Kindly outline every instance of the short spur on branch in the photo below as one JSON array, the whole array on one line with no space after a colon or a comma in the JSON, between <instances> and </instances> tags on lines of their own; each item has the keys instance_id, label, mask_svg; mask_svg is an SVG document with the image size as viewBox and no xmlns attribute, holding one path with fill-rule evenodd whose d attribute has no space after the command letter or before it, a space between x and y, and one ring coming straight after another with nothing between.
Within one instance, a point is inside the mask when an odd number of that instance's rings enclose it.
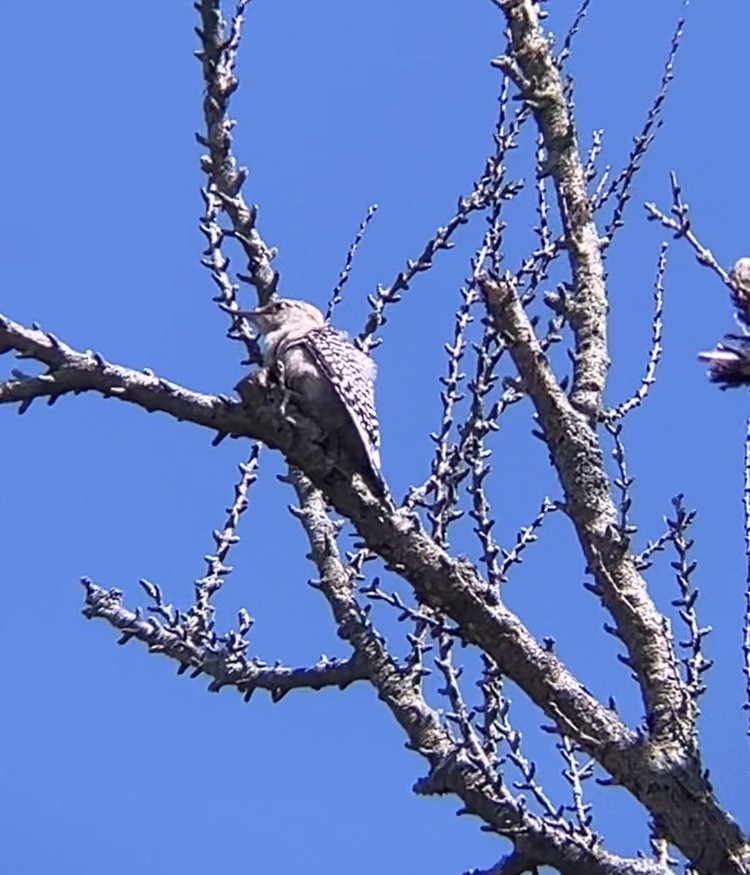
<instances>
[{"instance_id":1,"label":"short spur on branch","mask_svg":"<svg viewBox=\"0 0 750 875\"><path fill-rule=\"evenodd\" d=\"M374 493L383 498L386 492L380 469L380 434L374 400L375 363L368 355L355 347L346 335L330 326L317 308L308 302L291 299L276 298L255 310L235 311L235 315L247 318L264 337L264 367L281 383L295 405L318 424L346 455ZM238 386L241 395L242 381Z\"/></svg>"}]
</instances>

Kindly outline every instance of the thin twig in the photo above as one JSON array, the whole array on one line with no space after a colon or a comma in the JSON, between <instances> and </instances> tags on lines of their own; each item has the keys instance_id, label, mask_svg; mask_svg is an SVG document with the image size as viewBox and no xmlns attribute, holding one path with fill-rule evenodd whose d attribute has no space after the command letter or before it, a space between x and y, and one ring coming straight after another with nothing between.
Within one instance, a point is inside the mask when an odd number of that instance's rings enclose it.
<instances>
[{"instance_id":1,"label":"thin twig","mask_svg":"<svg viewBox=\"0 0 750 875\"><path fill-rule=\"evenodd\" d=\"M503 166L495 163L494 158L489 161L484 173L468 196L459 198L456 211L446 224L438 228L434 235L427 241L421 253L416 260L409 260L390 285L386 287L378 285L375 294L369 297L371 310L364 327L358 338L359 345L366 351L375 345L374 333L387 321L384 313L387 306L398 302L401 298L401 292L408 290L411 282L419 274L431 269L436 255L453 247L452 238L459 227L466 224L473 213L484 210L493 199L512 200L519 192L523 183L510 182L497 191L498 181L502 178Z\"/></svg>"},{"instance_id":2,"label":"thin twig","mask_svg":"<svg viewBox=\"0 0 750 875\"><path fill-rule=\"evenodd\" d=\"M694 542L686 536L697 512L686 510L682 495L678 495L672 501L675 512L674 519L666 519L672 536L671 540L677 555L677 561L672 563L681 597L671 603L678 608L680 617L688 633L688 639L679 642L681 648L687 651L687 655L681 660L685 670L686 688L693 701L693 708L697 710L697 702L706 690L702 677L714 664L703 655L703 640L711 632L711 627L701 627L698 621L696 606L699 591L692 585L692 579L697 563L690 559L690 551Z\"/></svg>"},{"instance_id":3,"label":"thin twig","mask_svg":"<svg viewBox=\"0 0 750 875\"><path fill-rule=\"evenodd\" d=\"M622 424L606 420L604 424L606 429L613 438L613 445L612 455L617 466L618 474L613 483L614 490L619 493L618 510L618 526L623 535L628 538L637 531L636 527L629 524L629 512L632 505L632 499L630 491L635 478L628 473L627 460L625 448L622 438Z\"/></svg>"},{"instance_id":4,"label":"thin twig","mask_svg":"<svg viewBox=\"0 0 750 875\"><path fill-rule=\"evenodd\" d=\"M675 239L685 239L693 250L699 263L711 269L733 295L735 291L730 274L722 268L711 251L701 243L693 231L689 211L689 205L682 199L682 190L675 173L671 171L670 178L672 197L671 217L667 216L653 203L646 203L645 207L650 221L657 221L664 227L673 231Z\"/></svg>"},{"instance_id":5,"label":"thin twig","mask_svg":"<svg viewBox=\"0 0 750 875\"><path fill-rule=\"evenodd\" d=\"M496 784L497 776L490 760L486 757L485 749L473 724L473 712L466 704L460 687L461 669L456 667L453 662L453 651L455 639L442 633L439 637L439 652L435 659L435 664L444 681L444 686L438 690L438 694L446 697L451 709L444 714L449 723L456 725L460 731L462 742L471 756L473 761L484 773L488 781Z\"/></svg>"},{"instance_id":6,"label":"thin twig","mask_svg":"<svg viewBox=\"0 0 750 875\"><path fill-rule=\"evenodd\" d=\"M648 359L644 375L639 386L631 397L602 413L605 420L613 421L622 418L644 402L656 380L656 372L663 350L662 344L663 326L664 291L664 276L666 268L668 243L663 242L660 250L654 287L654 312L652 324L652 333Z\"/></svg>"},{"instance_id":7,"label":"thin twig","mask_svg":"<svg viewBox=\"0 0 750 875\"><path fill-rule=\"evenodd\" d=\"M597 175L596 164L603 148L604 130L600 129L593 131L592 139L592 143L589 149L585 170L586 178L587 182L591 182ZM598 195L599 188L604 186L609 173L610 168L606 166L594 195L594 200Z\"/></svg>"},{"instance_id":8,"label":"thin twig","mask_svg":"<svg viewBox=\"0 0 750 875\"><path fill-rule=\"evenodd\" d=\"M594 836L591 826L593 819L592 811L593 805L584 801L583 783L592 777L595 763L589 759L581 765L577 759L580 749L569 737L563 735L557 747L567 767L563 771L563 776L570 786L572 797L572 805L567 808L575 817L576 830L580 835L590 838Z\"/></svg>"},{"instance_id":9,"label":"thin twig","mask_svg":"<svg viewBox=\"0 0 750 875\"><path fill-rule=\"evenodd\" d=\"M661 112L668 93L670 85L674 78L674 66L677 53L682 41L686 19L680 17L673 35L659 88L640 132L634 139L634 145L626 165L602 195L593 202L594 211L599 211L613 195L617 197L611 218L605 226L601 249L605 251L611 244L615 234L624 224L623 219L625 208L631 196L632 185L646 155L662 123Z\"/></svg>"},{"instance_id":10,"label":"thin twig","mask_svg":"<svg viewBox=\"0 0 750 875\"><path fill-rule=\"evenodd\" d=\"M641 553L634 557L634 562L637 568L641 571L647 570L652 564L652 558L655 553L662 552L667 544L671 542L672 538L671 530L663 533L654 541L650 541Z\"/></svg>"},{"instance_id":11,"label":"thin twig","mask_svg":"<svg viewBox=\"0 0 750 875\"><path fill-rule=\"evenodd\" d=\"M583 0L572 23L567 32L560 52L557 59L558 64L562 66L569 57L573 41L580 31L583 22L590 6L592 0Z\"/></svg>"},{"instance_id":12,"label":"thin twig","mask_svg":"<svg viewBox=\"0 0 750 875\"><path fill-rule=\"evenodd\" d=\"M388 287L377 286L375 294L368 299L372 308L357 342L367 351L378 342L374 335L386 321L385 310L389 305L397 303L401 298L400 292L407 290L411 281L419 274L430 269L436 254L454 247L452 239L458 228L467 223L472 214L491 208L490 225L497 225L502 204L516 197L523 187L523 183L515 180L505 181L506 168L504 162L507 153L516 147L519 132L530 115L529 109L524 105L517 108L512 120L508 123L508 111L509 81L505 76L501 83L498 100L498 114L493 135L494 149L492 154L487 158L482 172L468 196L459 198L455 213L446 224L440 227L425 245L417 260L408 260L405 267ZM499 262L499 239L498 246L489 252Z\"/></svg>"},{"instance_id":13,"label":"thin twig","mask_svg":"<svg viewBox=\"0 0 750 875\"><path fill-rule=\"evenodd\" d=\"M225 564L231 547L240 540L237 531L241 515L245 512L248 506L248 492L257 479L261 446L256 442L252 447L247 462L239 466L240 477L234 488L234 500L226 512L227 516L221 530L214 530L213 535L215 546L215 552L206 556L207 574L195 582L195 604L191 610L203 623L208 629L213 621L213 610L211 599L221 587L225 578L233 569Z\"/></svg>"},{"instance_id":14,"label":"thin twig","mask_svg":"<svg viewBox=\"0 0 750 875\"><path fill-rule=\"evenodd\" d=\"M505 582L512 566L523 562L523 552L532 544L538 540L538 532L549 514L559 509L558 505L545 496L538 513L528 526L521 528L517 534L514 546L510 551L503 550L504 558L499 570L501 581Z\"/></svg>"},{"instance_id":15,"label":"thin twig","mask_svg":"<svg viewBox=\"0 0 750 875\"><path fill-rule=\"evenodd\" d=\"M349 280L354 258L370 223L374 217L378 209L378 204L373 204L368 207L366 215L360 224L357 233L348 250L344 266L340 272L338 280L331 294L327 307L325 316L326 322L331 320L335 306L343 300L341 294L344 286Z\"/></svg>"}]
</instances>

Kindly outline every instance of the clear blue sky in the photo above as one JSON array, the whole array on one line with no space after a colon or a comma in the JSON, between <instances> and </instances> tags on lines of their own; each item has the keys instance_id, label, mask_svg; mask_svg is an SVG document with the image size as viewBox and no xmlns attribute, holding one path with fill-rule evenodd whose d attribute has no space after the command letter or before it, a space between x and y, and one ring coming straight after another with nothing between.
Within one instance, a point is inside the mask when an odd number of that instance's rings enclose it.
<instances>
[{"instance_id":1,"label":"clear blue sky","mask_svg":"<svg viewBox=\"0 0 750 875\"><path fill-rule=\"evenodd\" d=\"M34 404L24 418L2 407L3 706L0 710L0 832L7 871L95 873L237 871L328 875L423 872L445 875L492 863L507 847L455 813L455 801L417 799L409 789L425 769L370 689L291 695L277 706L259 693L248 706L233 692L207 694L204 681L175 677L174 666L134 643L119 649L112 629L81 618L80 575L125 590L129 605L143 603L138 578L157 581L176 604L187 605L246 448L234 441L212 449L209 433L97 396ZM37 6L6 0L1 7L3 209L0 215L0 312L22 322L36 321L73 345L206 391L229 391L241 374L239 347L227 341L200 258L198 171L201 87L191 2L69 3ZM283 293L325 303L354 231L370 202L381 204L337 319L349 331L359 330L374 284L390 281L470 188L488 147L498 75L488 64L503 46L499 14L488 3L255 1L249 13L235 101L237 155L253 170L245 195L261 206L260 230L278 248ZM720 798L746 826L750 811L743 778L748 768L740 652L744 575L741 508L743 428L750 397L711 388L695 356L732 327L727 295L680 244L673 245L667 277L665 357L654 396L627 426L640 544L658 535L671 497L681 491L700 513L695 528L701 620L715 628L706 648L716 663L704 702L703 745ZM643 370L651 322L651 284L662 233L643 219L643 200L669 205L668 170L678 170L698 231L726 266L748 253L745 86L750 9L744 0L693 3L664 127L637 184L628 219L608 261L613 319L611 403L631 392ZM275 480L280 460L267 452L220 608L219 626L231 626L242 603L257 620L251 638L256 655L293 664L312 662L322 653L343 654L321 597L308 587L302 534L285 513L291 494ZM468 254L481 232L473 226L429 276L416 282L386 328L378 359L385 470L397 493L426 473L439 412L436 377ZM595 128L606 128L604 161L620 167L656 88L680 3L598 1L574 47L579 129L585 144ZM638 720L637 701L600 628L605 615L581 586L584 570L561 518L508 587L508 601L538 635L554 635L562 657L599 696L615 692L628 719ZM524 403L512 412L493 449L499 533L507 546L554 485ZM645 838L624 792L594 791L601 804L598 824L617 852L632 854ZM559 763L520 694L511 690L515 713L553 794L560 790ZM664 609L677 594L666 562L649 576L653 596ZM507 264L516 265L531 237L521 209ZM556 0L549 26L566 27L578 4ZM406 646L381 613L397 651ZM475 549L459 532L455 549ZM16 364L6 356L0 376Z\"/></svg>"}]
</instances>

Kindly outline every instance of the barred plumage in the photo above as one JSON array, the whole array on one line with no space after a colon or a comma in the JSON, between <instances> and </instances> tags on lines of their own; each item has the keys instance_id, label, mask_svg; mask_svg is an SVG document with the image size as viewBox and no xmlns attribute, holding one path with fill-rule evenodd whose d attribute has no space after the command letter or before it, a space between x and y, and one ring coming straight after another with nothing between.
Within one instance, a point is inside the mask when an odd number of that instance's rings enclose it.
<instances>
[{"instance_id":1,"label":"barred plumage","mask_svg":"<svg viewBox=\"0 0 750 875\"><path fill-rule=\"evenodd\" d=\"M321 371L330 381L340 399L346 407L365 446L374 468L379 472L381 464L379 449L380 445L380 435L374 397L374 382L376 375L376 366L372 359L353 345L345 334L326 325L310 331L305 337L307 348L315 359Z\"/></svg>"},{"instance_id":2,"label":"barred plumage","mask_svg":"<svg viewBox=\"0 0 750 875\"><path fill-rule=\"evenodd\" d=\"M374 491L383 496L384 487L380 470L380 435L374 399L375 364L371 358L353 345L346 335L328 325L319 309L304 301L278 298L255 310L242 312L265 337L264 364L282 374L284 384L297 404L329 434L333 435Z\"/></svg>"}]
</instances>

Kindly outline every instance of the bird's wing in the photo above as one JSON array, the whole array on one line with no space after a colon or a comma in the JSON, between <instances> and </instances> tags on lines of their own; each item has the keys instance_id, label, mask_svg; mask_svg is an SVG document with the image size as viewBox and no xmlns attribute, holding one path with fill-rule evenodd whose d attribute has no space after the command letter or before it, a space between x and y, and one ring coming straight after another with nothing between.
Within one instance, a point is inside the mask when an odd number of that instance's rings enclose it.
<instances>
[{"instance_id":1,"label":"bird's wing","mask_svg":"<svg viewBox=\"0 0 750 875\"><path fill-rule=\"evenodd\" d=\"M320 369L328 378L356 428L375 474L380 475L380 434L374 398L374 383L376 367L372 359L353 345L345 334L325 326L309 332L305 337L305 344Z\"/></svg>"}]
</instances>

